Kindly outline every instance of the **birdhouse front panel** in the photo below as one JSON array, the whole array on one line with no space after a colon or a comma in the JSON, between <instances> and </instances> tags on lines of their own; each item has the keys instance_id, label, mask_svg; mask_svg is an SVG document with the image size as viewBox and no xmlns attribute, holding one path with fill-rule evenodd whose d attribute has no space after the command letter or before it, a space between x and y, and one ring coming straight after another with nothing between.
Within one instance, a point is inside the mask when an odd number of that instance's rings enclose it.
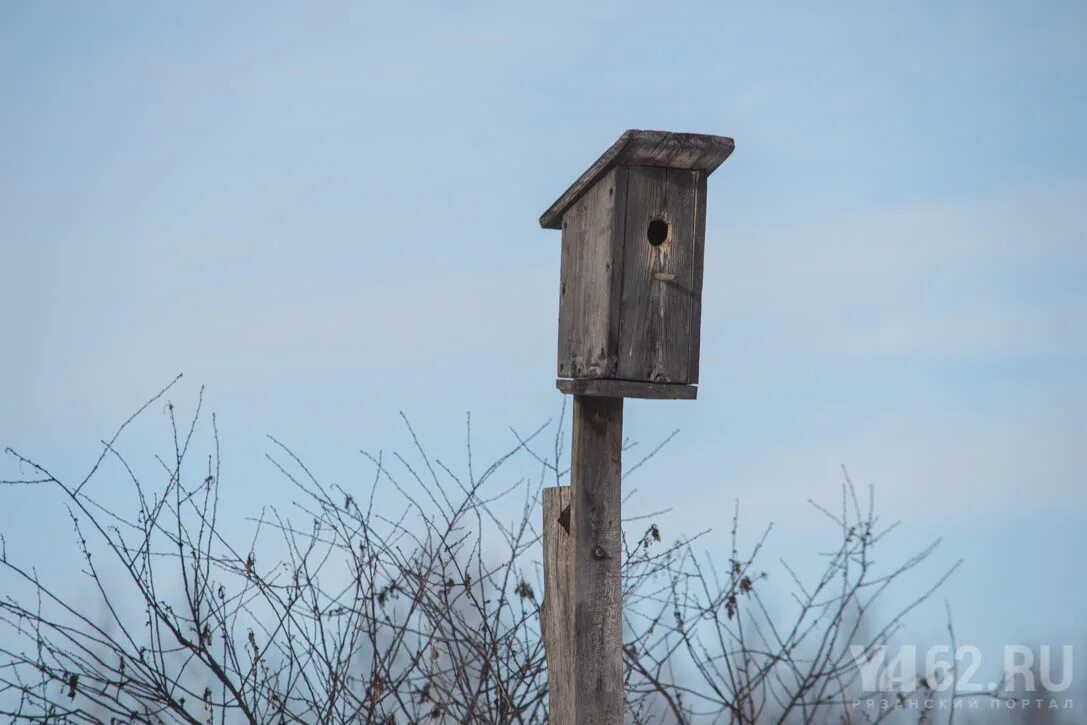
<instances>
[{"instance_id":1,"label":"birdhouse front panel","mask_svg":"<svg viewBox=\"0 0 1087 725\"><path fill-rule=\"evenodd\" d=\"M697 380L698 337L704 230L704 175L698 171L650 167L633 167L628 170L619 337L618 378L652 382L694 384Z\"/></svg>"}]
</instances>

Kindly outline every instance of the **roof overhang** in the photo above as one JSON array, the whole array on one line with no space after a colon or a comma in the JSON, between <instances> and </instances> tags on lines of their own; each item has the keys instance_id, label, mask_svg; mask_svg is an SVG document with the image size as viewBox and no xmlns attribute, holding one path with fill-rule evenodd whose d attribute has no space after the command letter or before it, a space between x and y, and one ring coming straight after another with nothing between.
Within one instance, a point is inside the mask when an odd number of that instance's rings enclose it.
<instances>
[{"instance_id":1,"label":"roof overhang","mask_svg":"<svg viewBox=\"0 0 1087 725\"><path fill-rule=\"evenodd\" d=\"M724 136L644 130L628 130L575 181L551 206L540 218L540 225L547 229L560 229L564 213L600 178L617 165L662 167L687 170L700 170L709 175L728 158L734 148L734 140Z\"/></svg>"}]
</instances>

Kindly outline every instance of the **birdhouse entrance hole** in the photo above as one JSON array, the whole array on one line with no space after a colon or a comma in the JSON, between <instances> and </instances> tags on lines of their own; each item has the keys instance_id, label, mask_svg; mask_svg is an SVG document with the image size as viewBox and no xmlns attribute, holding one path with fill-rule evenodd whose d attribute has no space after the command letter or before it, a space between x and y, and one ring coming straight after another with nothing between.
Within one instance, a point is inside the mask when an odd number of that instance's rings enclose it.
<instances>
[{"instance_id":1,"label":"birdhouse entrance hole","mask_svg":"<svg viewBox=\"0 0 1087 725\"><path fill-rule=\"evenodd\" d=\"M664 221L659 219L655 219L649 222L647 230L647 238L650 244L654 246L659 246L667 240L669 231L669 225Z\"/></svg>"}]
</instances>

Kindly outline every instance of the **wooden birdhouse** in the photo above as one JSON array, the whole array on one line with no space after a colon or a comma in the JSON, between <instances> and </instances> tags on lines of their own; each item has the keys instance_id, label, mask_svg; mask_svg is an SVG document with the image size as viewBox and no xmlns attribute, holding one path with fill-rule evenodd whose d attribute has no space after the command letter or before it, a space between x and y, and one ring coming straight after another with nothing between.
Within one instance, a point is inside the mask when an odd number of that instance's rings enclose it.
<instances>
[{"instance_id":1,"label":"wooden birdhouse","mask_svg":"<svg viewBox=\"0 0 1087 725\"><path fill-rule=\"evenodd\" d=\"M578 178L540 218L541 227L562 230L561 279L558 352L558 386L563 392L611 397L694 398L698 381L702 285L708 176L731 154L735 142L727 137L630 129Z\"/></svg>"}]
</instances>

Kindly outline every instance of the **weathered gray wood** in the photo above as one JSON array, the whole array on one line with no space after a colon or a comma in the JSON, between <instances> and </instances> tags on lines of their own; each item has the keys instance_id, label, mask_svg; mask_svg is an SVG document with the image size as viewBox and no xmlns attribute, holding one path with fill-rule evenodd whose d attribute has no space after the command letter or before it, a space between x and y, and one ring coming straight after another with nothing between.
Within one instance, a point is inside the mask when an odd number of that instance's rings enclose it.
<instances>
[{"instance_id":1,"label":"weathered gray wood","mask_svg":"<svg viewBox=\"0 0 1087 725\"><path fill-rule=\"evenodd\" d=\"M543 545L544 601L541 607L541 625L548 671L549 705L549 722L553 725L576 725L574 680L575 672L573 592L573 541L570 535L570 505L572 500L570 487L551 487L543 489Z\"/></svg>"},{"instance_id":2,"label":"weathered gray wood","mask_svg":"<svg viewBox=\"0 0 1087 725\"><path fill-rule=\"evenodd\" d=\"M613 167L618 165L637 166L651 166L703 171L708 175L727 159L734 149L734 143L731 138L710 135L643 130L628 130L572 184L540 218L542 228L559 229L565 213L596 181Z\"/></svg>"},{"instance_id":3,"label":"weathered gray wood","mask_svg":"<svg viewBox=\"0 0 1087 725\"><path fill-rule=\"evenodd\" d=\"M571 531L573 539L573 581L575 700L577 725L621 725L624 717L621 594L621 462L623 398L574 396L571 460L572 502L571 511Z\"/></svg>"},{"instance_id":4,"label":"weathered gray wood","mask_svg":"<svg viewBox=\"0 0 1087 725\"><path fill-rule=\"evenodd\" d=\"M558 379L555 386L565 394L582 395L598 397L655 399L673 399L692 400L697 398L697 388L691 385L679 384L651 383L636 381L609 379Z\"/></svg>"},{"instance_id":5,"label":"weathered gray wood","mask_svg":"<svg viewBox=\"0 0 1087 725\"><path fill-rule=\"evenodd\" d=\"M544 561L545 599L540 616L549 671L551 722L582 725L620 725L624 718L621 579L621 463L623 398L695 399L699 368L702 282L705 239L707 177L731 154L735 143L726 137L633 130L625 132L539 219L543 228L563 229L557 388L574 396L571 487L544 490Z\"/></svg>"},{"instance_id":6,"label":"weathered gray wood","mask_svg":"<svg viewBox=\"0 0 1087 725\"><path fill-rule=\"evenodd\" d=\"M700 172L648 167L629 168L624 242L622 294L617 377L621 379L683 384L689 382L696 246L696 193ZM669 226L666 240L658 245L651 244L646 233L653 221L663 221Z\"/></svg>"},{"instance_id":7,"label":"weathered gray wood","mask_svg":"<svg viewBox=\"0 0 1087 725\"><path fill-rule=\"evenodd\" d=\"M707 174L696 171L696 188L695 199L693 264L692 281L690 331L688 360L689 364L688 383L695 384L699 381L700 349L700 341L705 242L707 198Z\"/></svg>"},{"instance_id":8,"label":"weathered gray wood","mask_svg":"<svg viewBox=\"0 0 1087 725\"><path fill-rule=\"evenodd\" d=\"M610 377L616 375L619 326L620 286L622 282L622 231L625 205L627 170L621 167L611 169L569 209L563 218L558 352L557 367L559 377Z\"/></svg>"}]
</instances>

